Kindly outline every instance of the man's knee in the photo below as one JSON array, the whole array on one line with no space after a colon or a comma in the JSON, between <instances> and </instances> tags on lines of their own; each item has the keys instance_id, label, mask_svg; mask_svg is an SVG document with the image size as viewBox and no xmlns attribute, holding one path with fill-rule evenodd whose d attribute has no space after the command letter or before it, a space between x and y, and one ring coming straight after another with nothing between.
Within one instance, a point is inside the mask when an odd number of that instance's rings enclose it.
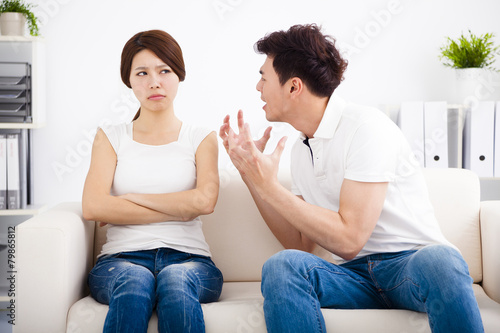
<instances>
[{"instance_id":1,"label":"man's knee","mask_svg":"<svg viewBox=\"0 0 500 333\"><path fill-rule=\"evenodd\" d=\"M284 250L277 253L272 256L264 263L262 271L263 276L272 275L276 275L276 273L287 271L291 268L296 268L298 262L300 262L303 256L304 252L296 250Z\"/></svg>"},{"instance_id":2,"label":"man's knee","mask_svg":"<svg viewBox=\"0 0 500 333\"><path fill-rule=\"evenodd\" d=\"M421 249L415 253L414 260L423 272L426 272L433 275L438 280L449 281L450 278L456 279L463 278L469 280L470 278L467 264L459 252L450 246L442 245L432 245Z\"/></svg>"}]
</instances>

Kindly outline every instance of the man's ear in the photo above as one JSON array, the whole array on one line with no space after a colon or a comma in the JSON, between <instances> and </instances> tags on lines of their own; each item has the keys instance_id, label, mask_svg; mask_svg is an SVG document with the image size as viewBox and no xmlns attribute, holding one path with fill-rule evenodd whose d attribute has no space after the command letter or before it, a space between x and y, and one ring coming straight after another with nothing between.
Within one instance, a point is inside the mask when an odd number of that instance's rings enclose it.
<instances>
[{"instance_id":1,"label":"man's ear","mask_svg":"<svg viewBox=\"0 0 500 333\"><path fill-rule=\"evenodd\" d=\"M289 90L290 94L299 95L301 94L304 88L304 87L303 83L301 79L297 77L294 77L290 79L289 84Z\"/></svg>"}]
</instances>

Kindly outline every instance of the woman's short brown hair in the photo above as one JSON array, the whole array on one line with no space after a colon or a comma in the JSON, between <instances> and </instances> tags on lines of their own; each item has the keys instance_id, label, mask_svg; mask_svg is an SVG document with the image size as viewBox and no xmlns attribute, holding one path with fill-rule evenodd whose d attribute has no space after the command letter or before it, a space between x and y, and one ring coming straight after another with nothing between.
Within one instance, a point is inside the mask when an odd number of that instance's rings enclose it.
<instances>
[{"instance_id":1,"label":"woman's short brown hair","mask_svg":"<svg viewBox=\"0 0 500 333\"><path fill-rule=\"evenodd\" d=\"M169 34L161 30L150 30L138 33L128 40L123 49L121 59L121 64L120 68L122 80L127 87L131 88L130 81L130 76L132 63L134 56L142 50L147 49L151 51L169 66L179 78L180 82L184 80L186 74L182 51L176 40Z\"/></svg>"},{"instance_id":2,"label":"woman's short brown hair","mask_svg":"<svg viewBox=\"0 0 500 333\"><path fill-rule=\"evenodd\" d=\"M320 28L314 24L298 25L293 26L287 31L278 31L270 34L261 39L254 45L257 52L265 54L273 59L273 67L279 78L281 85L284 85L291 77L299 77L313 94L320 97L330 97L334 91L343 79L343 74L347 66L347 61L343 59L339 52L335 46L335 38L323 35Z\"/></svg>"},{"instance_id":3,"label":"woman's short brown hair","mask_svg":"<svg viewBox=\"0 0 500 333\"><path fill-rule=\"evenodd\" d=\"M131 89L130 80L130 76L133 58L136 54L145 49L152 51L159 58L169 66L178 77L181 82L184 81L186 74L182 51L176 40L169 34L161 30L150 30L138 33L128 40L122 51L120 70L122 80L127 87ZM140 107L133 119L134 122L140 115Z\"/></svg>"}]
</instances>

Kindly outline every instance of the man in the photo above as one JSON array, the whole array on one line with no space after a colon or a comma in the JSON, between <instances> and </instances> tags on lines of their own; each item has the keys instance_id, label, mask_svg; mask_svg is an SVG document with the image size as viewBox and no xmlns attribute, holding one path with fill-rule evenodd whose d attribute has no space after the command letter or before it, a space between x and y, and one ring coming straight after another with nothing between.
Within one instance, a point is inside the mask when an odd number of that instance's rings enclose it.
<instances>
[{"instance_id":1,"label":"man","mask_svg":"<svg viewBox=\"0 0 500 333\"><path fill-rule=\"evenodd\" d=\"M266 36L257 42L256 50L267 55L260 72L262 76L256 87L266 104L263 108L269 121L287 122L302 134L293 147L291 160L292 192L279 185L277 178L279 161L287 138L282 138L271 155L262 154L271 132L269 127L261 139L254 142L240 110L238 114L239 135L232 130L227 115L220 130L220 135L231 159L248 187L264 219L278 240L288 249L271 257L263 266L262 287L266 324L269 332L326 332L320 308L359 309L375 309L396 308L427 312L432 332L483 332L482 323L467 266L457 249L443 237L433 213L423 176L408 145L398 127L378 110L346 102L333 93L342 80L347 65L336 48L334 39L324 35L316 25L298 25ZM318 245L331 252L339 265L331 263L311 254Z\"/></svg>"}]
</instances>

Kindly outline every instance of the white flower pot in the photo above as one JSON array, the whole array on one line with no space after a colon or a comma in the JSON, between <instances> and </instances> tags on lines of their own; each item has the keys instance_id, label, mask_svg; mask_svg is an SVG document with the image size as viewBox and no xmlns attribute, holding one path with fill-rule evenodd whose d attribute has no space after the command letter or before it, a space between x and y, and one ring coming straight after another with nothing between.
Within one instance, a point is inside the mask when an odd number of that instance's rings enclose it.
<instances>
[{"instance_id":1,"label":"white flower pot","mask_svg":"<svg viewBox=\"0 0 500 333\"><path fill-rule=\"evenodd\" d=\"M485 80L486 71L482 68L466 68L462 69L456 69L456 99L457 103L462 104L468 106L474 106L477 102L485 99L486 98L483 87Z\"/></svg>"},{"instance_id":2,"label":"white flower pot","mask_svg":"<svg viewBox=\"0 0 500 333\"><path fill-rule=\"evenodd\" d=\"M26 19L24 15L20 13L8 12L0 14L0 31L1 35L16 36L24 36L25 29L26 23Z\"/></svg>"}]
</instances>

